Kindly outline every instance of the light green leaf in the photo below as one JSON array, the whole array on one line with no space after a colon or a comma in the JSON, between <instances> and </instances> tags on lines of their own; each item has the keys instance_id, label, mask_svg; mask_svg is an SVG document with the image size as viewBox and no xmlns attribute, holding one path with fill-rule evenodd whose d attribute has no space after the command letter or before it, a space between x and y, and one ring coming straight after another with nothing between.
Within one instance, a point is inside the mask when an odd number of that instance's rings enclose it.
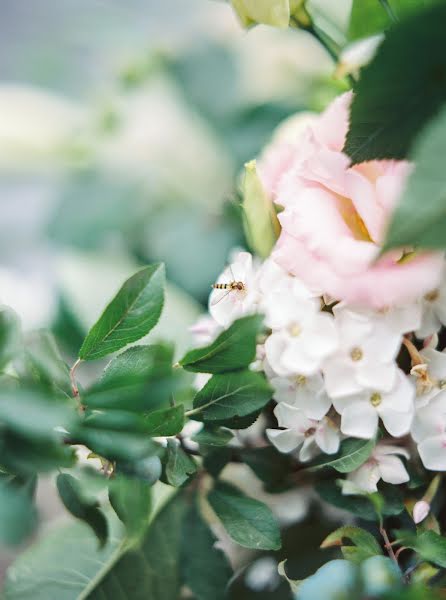
<instances>
[{"instance_id":1,"label":"light green leaf","mask_svg":"<svg viewBox=\"0 0 446 600\"><path fill-rule=\"evenodd\" d=\"M73 431L73 437L77 442L85 445L96 454L110 460L115 460L132 461L142 459L156 453L158 448L146 434L139 434L123 431L117 431L84 426Z\"/></svg>"},{"instance_id":2,"label":"light green leaf","mask_svg":"<svg viewBox=\"0 0 446 600\"><path fill-rule=\"evenodd\" d=\"M151 487L147 482L136 479L119 476L110 481L109 490L109 496L110 502L120 520L126 525L127 535L131 540L137 540L144 535L149 524L149 520L151 507Z\"/></svg>"},{"instance_id":3,"label":"light green leaf","mask_svg":"<svg viewBox=\"0 0 446 600\"><path fill-rule=\"evenodd\" d=\"M214 427L211 425L207 425L209 426L204 426L202 430L195 435L192 439L197 443L204 446L225 447L233 437L233 433L228 429L221 427Z\"/></svg>"},{"instance_id":4,"label":"light green leaf","mask_svg":"<svg viewBox=\"0 0 446 600\"><path fill-rule=\"evenodd\" d=\"M415 163L415 170L410 176L403 196L395 211L387 233L384 250L396 247L410 246L441 249L446 247L446 180L444 176L444 163L443 158L446 153L446 109L443 108L439 115L433 119L416 140L411 156ZM415 253L413 260L417 258Z\"/></svg>"},{"instance_id":5,"label":"light green leaf","mask_svg":"<svg viewBox=\"0 0 446 600\"><path fill-rule=\"evenodd\" d=\"M79 357L83 360L91 360L100 358L116 351L148 334L158 321L163 307L165 278L163 265L155 264L141 270L127 280L106 308L100 318L88 333L80 350Z\"/></svg>"},{"instance_id":6,"label":"light green leaf","mask_svg":"<svg viewBox=\"0 0 446 600\"><path fill-rule=\"evenodd\" d=\"M2 307L0 311L0 369L3 369L14 357L20 348L21 344L21 338L20 321L16 313L11 309L7 307Z\"/></svg>"},{"instance_id":7,"label":"light green leaf","mask_svg":"<svg viewBox=\"0 0 446 600\"><path fill-rule=\"evenodd\" d=\"M167 482L175 487L179 487L187 481L191 475L195 473L197 469L197 466L194 460L184 452L177 440L169 439L167 447L167 461L165 469Z\"/></svg>"},{"instance_id":8,"label":"light green leaf","mask_svg":"<svg viewBox=\"0 0 446 600\"><path fill-rule=\"evenodd\" d=\"M33 332L27 336L25 342L25 356L28 368L33 378L46 387L53 388L61 391L68 395L71 395L71 385L68 367L61 357L55 338L49 331L43 330Z\"/></svg>"},{"instance_id":9,"label":"light green leaf","mask_svg":"<svg viewBox=\"0 0 446 600\"><path fill-rule=\"evenodd\" d=\"M4 481L0 481L0 543L7 545L17 545L24 541L33 531L37 523L37 513L30 496L25 489L19 488L12 484L9 484Z\"/></svg>"},{"instance_id":10,"label":"light green leaf","mask_svg":"<svg viewBox=\"0 0 446 600\"><path fill-rule=\"evenodd\" d=\"M62 473L58 475L56 482L60 498L68 511L75 517L83 521L91 527L98 539L101 547L106 544L108 533L108 525L105 516L99 508L98 502L87 497L82 490L81 483L78 479L67 473Z\"/></svg>"},{"instance_id":11,"label":"light green leaf","mask_svg":"<svg viewBox=\"0 0 446 600\"><path fill-rule=\"evenodd\" d=\"M446 5L440 2L403 20L390 29L371 63L362 69L360 79L356 86L351 112L351 120L345 150L356 164L368 160L389 158L394 159L406 158L415 138L427 121L434 116L446 99L446 56L444 52L444 23L446 19Z\"/></svg>"},{"instance_id":12,"label":"light green leaf","mask_svg":"<svg viewBox=\"0 0 446 600\"><path fill-rule=\"evenodd\" d=\"M272 390L264 377L258 373L247 370L225 374L214 375L206 385L195 395L193 415L195 419L229 426L233 426L233 418L238 417L245 417L261 410L271 398Z\"/></svg>"},{"instance_id":13,"label":"light green leaf","mask_svg":"<svg viewBox=\"0 0 446 600\"><path fill-rule=\"evenodd\" d=\"M222 373L246 368L254 361L256 353L256 340L262 324L262 317L258 315L239 318L228 329L221 333L213 343L208 346L195 349L187 353L180 363L183 368L189 371L205 373Z\"/></svg>"},{"instance_id":14,"label":"light green leaf","mask_svg":"<svg viewBox=\"0 0 446 600\"><path fill-rule=\"evenodd\" d=\"M147 434L154 436L174 436L182 431L184 424L184 405L178 405L169 408L152 411L144 418Z\"/></svg>"},{"instance_id":15,"label":"light green leaf","mask_svg":"<svg viewBox=\"0 0 446 600\"><path fill-rule=\"evenodd\" d=\"M249 245L253 251L255 253L263 259L268 257L280 234L280 226L272 199L267 194L257 173L256 162L252 161L245 165L245 171L243 185L243 205L242 203L245 233Z\"/></svg>"},{"instance_id":16,"label":"light green leaf","mask_svg":"<svg viewBox=\"0 0 446 600\"><path fill-rule=\"evenodd\" d=\"M215 546L217 540L200 513L198 505L195 501L185 516L183 528L182 558L181 563L184 582L190 589L197 600L223 600L227 598L226 589L232 574L232 570L223 551Z\"/></svg>"},{"instance_id":17,"label":"light green leaf","mask_svg":"<svg viewBox=\"0 0 446 600\"><path fill-rule=\"evenodd\" d=\"M326 467L331 467L341 473L348 473L360 467L370 456L377 442L373 439L369 440L364 440L352 438L348 438L342 442L339 452L333 457L324 456L314 462L309 466L310 470L317 470Z\"/></svg>"},{"instance_id":18,"label":"light green leaf","mask_svg":"<svg viewBox=\"0 0 446 600\"><path fill-rule=\"evenodd\" d=\"M256 500L249 498L237 489L227 484L219 482L208 496L209 503L230 536L235 542L245 547L260 550L278 550L281 546L279 526L271 510L264 504Z\"/></svg>"},{"instance_id":19,"label":"light green leaf","mask_svg":"<svg viewBox=\"0 0 446 600\"><path fill-rule=\"evenodd\" d=\"M446 538L431 530L428 530L416 535L410 532L396 531L395 534L402 545L412 549L417 552L422 559L435 564L443 568L446 568Z\"/></svg>"},{"instance_id":20,"label":"light green leaf","mask_svg":"<svg viewBox=\"0 0 446 600\"><path fill-rule=\"evenodd\" d=\"M284 28L288 27L290 16L290 0L231 0L232 5L239 18L241 23L246 27L258 23Z\"/></svg>"},{"instance_id":21,"label":"light green leaf","mask_svg":"<svg viewBox=\"0 0 446 600\"><path fill-rule=\"evenodd\" d=\"M380 546L374 537L368 532L358 527L350 526L344 526L329 534L321 544L321 548L329 548L335 546L341 546L344 558L356 563L361 562L372 556L378 555L382 555L382 551ZM344 538L350 540L354 546L344 546L343 542Z\"/></svg>"}]
</instances>

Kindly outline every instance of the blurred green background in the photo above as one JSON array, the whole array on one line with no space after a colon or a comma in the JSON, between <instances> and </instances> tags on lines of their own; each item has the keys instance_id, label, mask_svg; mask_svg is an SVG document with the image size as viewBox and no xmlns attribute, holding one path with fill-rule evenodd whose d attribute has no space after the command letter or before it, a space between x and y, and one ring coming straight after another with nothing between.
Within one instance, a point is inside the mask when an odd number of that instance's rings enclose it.
<instances>
[{"instance_id":1,"label":"blurred green background","mask_svg":"<svg viewBox=\"0 0 446 600\"><path fill-rule=\"evenodd\" d=\"M244 163L259 153L280 121L299 110L321 110L342 88L333 78L333 64L323 49L306 32L258 27L248 32L241 29L227 2L205 0L2 0L0 13L0 302L12 306L20 315L26 330L49 326L56 335L69 363L75 357L83 336L120 283L140 265L161 260L166 263L169 283L167 305L162 320L150 336L174 340L179 354L190 342L188 328L205 308L210 285L222 269L232 248L244 246L236 181ZM265 562L262 573L273 573L269 579L256 574L247 580L242 570L234 586L234 598L289 598L288 589ZM312 13L342 46L349 14L350 0L310 0ZM327 529L311 516L304 526L294 525L286 539L284 554L291 557L301 535L315 552ZM305 557L291 559L307 575L328 556L324 555L316 563L308 551ZM60 509L42 490L41 513L50 521Z\"/></svg>"}]
</instances>

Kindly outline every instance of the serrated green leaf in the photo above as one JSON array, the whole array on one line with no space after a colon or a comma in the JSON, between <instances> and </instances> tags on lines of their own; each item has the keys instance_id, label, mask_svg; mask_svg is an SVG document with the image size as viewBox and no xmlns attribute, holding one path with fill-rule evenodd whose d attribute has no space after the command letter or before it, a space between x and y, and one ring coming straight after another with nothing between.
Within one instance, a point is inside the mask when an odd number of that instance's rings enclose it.
<instances>
[{"instance_id":1,"label":"serrated green leaf","mask_svg":"<svg viewBox=\"0 0 446 600\"><path fill-rule=\"evenodd\" d=\"M166 478L169 484L175 487L179 487L187 481L191 475L195 473L197 469L197 466L194 460L184 452L177 440L169 439L167 447L167 460L165 468Z\"/></svg>"},{"instance_id":2,"label":"serrated green leaf","mask_svg":"<svg viewBox=\"0 0 446 600\"><path fill-rule=\"evenodd\" d=\"M350 526L344 526L329 534L321 544L321 548L329 548L335 546L341 546L344 558L356 563L361 562L372 556L378 555L382 555L382 551L380 546L374 537L368 532L358 527ZM344 539L350 540L355 546L344 546Z\"/></svg>"},{"instance_id":3,"label":"serrated green leaf","mask_svg":"<svg viewBox=\"0 0 446 600\"><path fill-rule=\"evenodd\" d=\"M78 479L67 473L62 473L58 475L56 482L59 495L66 509L75 517L83 521L90 526L98 539L100 547L104 547L108 536L108 526L106 518L100 509L98 502L86 497L82 490L81 483Z\"/></svg>"},{"instance_id":4,"label":"serrated green leaf","mask_svg":"<svg viewBox=\"0 0 446 600\"><path fill-rule=\"evenodd\" d=\"M0 370L2 369L12 360L19 350L21 346L21 338L20 321L16 313L12 309L3 306L0 311Z\"/></svg>"},{"instance_id":5,"label":"serrated green leaf","mask_svg":"<svg viewBox=\"0 0 446 600\"><path fill-rule=\"evenodd\" d=\"M192 592L197 600L223 600L227 597L226 589L232 574L232 570L223 551L216 547L217 540L200 513L198 505L195 501L186 514L183 526L182 554L181 565L184 582Z\"/></svg>"},{"instance_id":6,"label":"serrated green leaf","mask_svg":"<svg viewBox=\"0 0 446 600\"><path fill-rule=\"evenodd\" d=\"M365 463L370 456L376 444L375 439L367 440L348 438L342 442L339 452L334 456L330 457L324 456L313 462L309 467L310 470L317 470L327 467L331 467L341 473L348 473L355 470Z\"/></svg>"},{"instance_id":7,"label":"serrated green leaf","mask_svg":"<svg viewBox=\"0 0 446 600\"><path fill-rule=\"evenodd\" d=\"M184 405L178 405L169 408L153 411L144 417L147 434L154 436L174 436L182 431L184 424Z\"/></svg>"},{"instance_id":8,"label":"serrated green leaf","mask_svg":"<svg viewBox=\"0 0 446 600\"><path fill-rule=\"evenodd\" d=\"M146 335L157 323L163 307L165 278L163 265L155 264L141 270L127 280L90 330L79 352L79 358L83 360L90 360L97 359L119 350L127 345L136 341Z\"/></svg>"},{"instance_id":9,"label":"serrated green leaf","mask_svg":"<svg viewBox=\"0 0 446 600\"><path fill-rule=\"evenodd\" d=\"M362 69L360 79L355 88L355 96L352 103L350 129L347 136L345 150L355 163L375 159L399 159L406 158L416 136L428 120L434 116L446 99L446 57L444 51L444 23L446 19L446 5L440 2L403 20L390 29L371 63Z\"/></svg>"},{"instance_id":10,"label":"serrated green leaf","mask_svg":"<svg viewBox=\"0 0 446 600\"><path fill-rule=\"evenodd\" d=\"M221 333L213 343L205 347L195 349L187 353L180 363L182 367L188 371L206 373L222 373L246 368L255 360L256 350L256 339L262 325L262 317L257 315L237 319L228 329Z\"/></svg>"},{"instance_id":11,"label":"serrated green leaf","mask_svg":"<svg viewBox=\"0 0 446 600\"><path fill-rule=\"evenodd\" d=\"M278 550L281 546L279 526L271 510L264 504L246 496L236 488L220 481L209 494L208 499L212 508L222 523L230 537L237 543L245 547L260 550Z\"/></svg>"},{"instance_id":12,"label":"serrated green leaf","mask_svg":"<svg viewBox=\"0 0 446 600\"><path fill-rule=\"evenodd\" d=\"M204 387L196 394L193 405L193 409L194 419L231 426L233 417L246 417L260 411L271 399L272 391L265 378L259 373L246 370L225 374L214 375Z\"/></svg>"},{"instance_id":13,"label":"serrated green leaf","mask_svg":"<svg viewBox=\"0 0 446 600\"><path fill-rule=\"evenodd\" d=\"M443 109L437 117L431 121L416 140L411 156L415 163L415 170L410 176L401 200L394 213L387 234L384 251L395 247L410 246L441 249L446 247L446 183L444 177L444 164L442 159L446 152L446 109ZM412 260L417 260L416 254Z\"/></svg>"},{"instance_id":14,"label":"serrated green leaf","mask_svg":"<svg viewBox=\"0 0 446 600\"><path fill-rule=\"evenodd\" d=\"M123 522L126 527L128 537L132 540L137 540L144 536L146 530L149 524L149 520L151 507L151 487L147 482L136 479L119 476L109 482L109 500L119 519Z\"/></svg>"}]
</instances>

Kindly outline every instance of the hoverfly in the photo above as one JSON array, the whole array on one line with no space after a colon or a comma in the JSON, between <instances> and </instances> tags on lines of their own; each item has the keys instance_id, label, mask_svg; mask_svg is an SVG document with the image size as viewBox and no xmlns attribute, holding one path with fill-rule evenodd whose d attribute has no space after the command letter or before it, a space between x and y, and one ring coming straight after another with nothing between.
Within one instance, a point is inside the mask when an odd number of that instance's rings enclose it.
<instances>
[{"instance_id":1,"label":"hoverfly","mask_svg":"<svg viewBox=\"0 0 446 600\"><path fill-rule=\"evenodd\" d=\"M226 293L217 299L215 299L212 303L213 306L217 304L225 298L232 292L241 292L246 290L245 284L241 281L237 281L232 270L231 264L229 268L231 275L231 281L224 283L216 283L211 285L212 288L218 290L226 290Z\"/></svg>"}]
</instances>

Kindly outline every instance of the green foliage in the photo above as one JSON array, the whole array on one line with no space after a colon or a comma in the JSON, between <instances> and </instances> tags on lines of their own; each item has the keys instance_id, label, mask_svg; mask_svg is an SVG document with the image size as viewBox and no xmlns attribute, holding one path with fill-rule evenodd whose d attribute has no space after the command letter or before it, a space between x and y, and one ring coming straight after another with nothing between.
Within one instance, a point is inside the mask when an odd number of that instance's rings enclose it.
<instances>
[{"instance_id":1,"label":"green foliage","mask_svg":"<svg viewBox=\"0 0 446 600\"><path fill-rule=\"evenodd\" d=\"M20 322L15 312L7 307L2 307L0 311L0 371L14 358L20 347L21 339Z\"/></svg>"},{"instance_id":2,"label":"green foliage","mask_svg":"<svg viewBox=\"0 0 446 600\"><path fill-rule=\"evenodd\" d=\"M227 598L226 588L232 574L232 570L223 551L215 546L217 540L200 513L198 504L195 500L184 517L181 562L182 577L186 586L191 590L196 600L223 600Z\"/></svg>"},{"instance_id":3,"label":"green foliage","mask_svg":"<svg viewBox=\"0 0 446 600\"><path fill-rule=\"evenodd\" d=\"M131 540L137 540L144 536L146 530L149 524L149 519L152 502L151 487L149 483L136 479L119 476L110 481L109 488L109 499L112 506L120 520L124 523L127 533L127 537Z\"/></svg>"},{"instance_id":4,"label":"green foliage","mask_svg":"<svg viewBox=\"0 0 446 600\"><path fill-rule=\"evenodd\" d=\"M330 467L341 473L348 473L360 467L370 456L377 442L373 439L369 440L363 440L352 438L348 438L342 442L339 452L334 456L329 457L324 456L313 462L310 468L316 470L326 467Z\"/></svg>"},{"instance_id":5,"label":"green foliage","mask_svg":"<svg viewBox=\"0 0 446 600\"><path fill-rule=\"evenodd\" d=\"M205 425L192 439L197 443L203 446L220 447L226 446L233 437L233 433L228 429L221 427L215 427L211 425Z\"/></svg>"},{"instance_id":6,"label":"green foliage","mask_svg":"<svg viewBox=\"0 0 446 600\"><path fill-rule=\"evenodd\" d=\"M78 479L67 473L60 473L57 478L57 487L60 498L66 508L72 515L88 524L97 536L101 547L106 544L108 533L108 527L106 518L100 509L97 501L90 498L85 494Z\"/></svg>"},{"instance_id":7,"label":"green foliage","mask_svg":"<svg viewBox=\"0 0 446 600\"><path fill-rule=\"evenodd\" d=\"M112 353L145 336L157 323L162 311L164 299L164 267L160 263L144 268L128 279L123 285L86 337L79 352L79 358L83 360L91 360L100 358Z\"/></svg>"},{"instance_id":8,"label":"green foliage","mask_svg":"<svg viewBox=\"0 0 446 600\"><path fill-rule=\"evenodd\" d=\"M270 509L264 504L246 496L236 488L228 484L219 482L209 494L208 499L212 508L222 523L230 537L239 544L245 547L260 550L278 550L281 545L279 527Z\"/></svg>"},{"instance_id":9,"label":"green foliage","mask_svg":"<svg viewBox=\"0 0 446 600\"><path fill-rule=\"evenodd\" d=\"M446 247L446 239L445 235L446 225L446 183L444 179L444 165L442 159L446 151L446 109L443 108L439 115L432 120L416 140L411 154L416 166L408 181L402 200L397 207L388 230L384 250L396 247L410 246L441 249Z\"/></svg>"},{"instance_id":10,"label":"green foliage","mask_svg":"<svg viewBox=\"0 0 446 600\"><path fill-rule=\"evenodd\" d=\"M290 487L290 473L292 472L293 460L289 455L281 454L272 446L257 448L249 448L241 449L239 454L244 463L248 465L255 474L264 484L266 491L271 492L275 492L282 491Z\"/></svg>"},{"instance_id":11,"label":"green foliage","mask_svg":"<svg viewBox=\"0 0 446 600\"><path fill-rule=\"evenodd\" d=\"M388 32L373 61L362 70L360 80L355 87L355 96L352 104L350 129L347 138L345 149L355 163L373 159L394 158L406 158L417 135L426 122L435 115L446 98L446 58L444 52L444 31L443 24L446 18L446 6L441 2L402 21Z\"/></svg>"},{"instance_id":12,"label":"green foliage","mask_svg":"<svg viewBox=\"0 0 446 600\"><path fill-rule=\"evenodd\" d=\"M174 487L180 487L188 480L190 476L196 472L197 468L195 461L189 456L184 451L177 440L169 439L167 449L167 458L165 468L166 481Z\"/></svg>"},{"instance_id":13,"label":"green foliage","mask_svg":"<svg viewBox=\"0 0 446 600\"><path fill-rule=\"evenodd\" d=\"M154 436L172 436L180 433L184 425L184 405L178 405L166 409L162 409L150 412L145 418L145 422L147 427L147 434Z\"/></svg>"},{"instance_id":14,"label":"green foliage","mask_svg":"<svg viewBox=\"0 0 446 600\"><path fill-rule=\"evenodd\" d=\"M27 370L33 381L52 390L61 392L67 395L71 395L71 385L68 367L62 358L53 335L49 331L42 330L33 332L26 337L25 346L25 359Z\"/></svg>"},{"instance_id":15,"label":"green foliage","mask_svg":"<svg viewBox=\"0 0 446 600\"><path fill-rule=\"evenodd\" d=\"M17 486L15 482L7 481L5 476L0 481L0 543L7 545L18 545L32 533L37 523L37 513L32 500L31 496L26 488Z\"/></svg>"},{"instance_id":16,"label":"green foliage","mask_svg":"<svg viewBox=\"0 0 446 600\"><path fill-rule=\"evenodd\" d=\"M401 545L415 550L421 559L430 562L443 568L446 568L446 538L431 530L420 531L417 535L409 532L401 531L394 532Z\"/></svg>"},{"instance_id":17,"label":"green foliage","mask_svg":"<svg viewBox=\"0 0 446 600\"><path fill-rule=\"evenodd\" d=\"M321 544L321 548L329 548L335 546L341 546L341 548L344 558L356 563L359 563L373 556L382 554L381 548L373 535L361 528L352 526L344 526L331 533ZM343 543L344 539L350 540L353 545L348 546Z\"/></svg>"},{"instance_id":18,"label":"green foliage","mask_svg":"<svg viewBox=\"0 0 446 600\"><path fill-rule=\"evenodd\" d=\"M194 418L209 423L213 423L230 427L237 423L236 417L247 417L258 414L271 398L273 392L266 380L261 374L247 370L229 373L214 375L204 387L196 394L193 405ZM246 426L250 424L249 420Z\"/></svg>"},{"instance_id":19,"label":"green foliage","mask_svg":"<svg viewBox=\"0 0 446 600\"><path fill-rule=\"evenodd\" d=\"M246 368L255 360L256 350L256 340L262 324L262 319L258 314L238 319L226 330L221 333L213 343L208 346L192 350L179 362L185 370L201 373L222 373Z\"/></svg>"}]
</instances>

